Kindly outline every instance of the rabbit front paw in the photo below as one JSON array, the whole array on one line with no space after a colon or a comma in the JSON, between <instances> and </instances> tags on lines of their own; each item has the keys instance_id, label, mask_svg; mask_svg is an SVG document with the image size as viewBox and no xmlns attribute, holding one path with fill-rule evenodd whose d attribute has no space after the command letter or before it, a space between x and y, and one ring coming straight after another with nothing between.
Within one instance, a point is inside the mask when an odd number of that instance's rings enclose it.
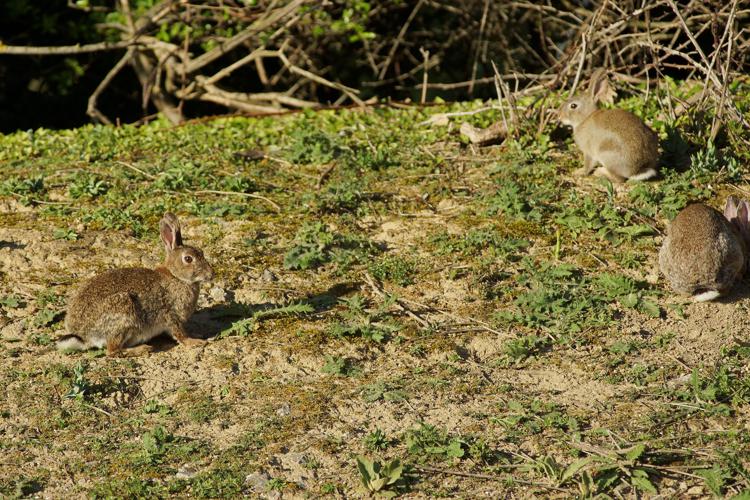
<instances>
[{"instance_id":1,"label":"rabbit front paw","mask_svg":"<svg viewBox=\"0 0 750 500\"><path fill-rule=\"evenodd\" d=\"M190 337L185 338L180 341L184 345L190 347L198 347L204 345L207 341L203 339L194 338Z\"/></svg>"}]
</instances>

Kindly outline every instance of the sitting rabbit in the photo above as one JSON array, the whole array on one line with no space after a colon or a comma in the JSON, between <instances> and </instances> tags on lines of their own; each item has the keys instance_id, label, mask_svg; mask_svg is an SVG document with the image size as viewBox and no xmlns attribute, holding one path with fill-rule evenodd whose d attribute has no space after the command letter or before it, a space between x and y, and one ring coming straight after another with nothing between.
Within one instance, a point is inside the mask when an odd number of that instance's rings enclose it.
<instances>
[{"instance_id":1,"label":"sitting rabbit","mask_svg":"<svg viewBox=\"0 0 750 500\"><path fill-rule=\"evenodd\" d=\"M603 69L598 69L591 77L588 93L576 94L565 102L559 111L559 118L562 123L573 127L574 141L583 152L584 167L576 172L581 175L590 175L598 163L602 167L596 170L597 175L604 175L613 182L620 183L627 179L645 180L657 175L658 145L658 137L642 120L630 112L619 109L598 109L597 103L604 99L612 91Z\"/></svg>"},{"instance_id":2,"label":"sitting rabbit","mask_svg":"<svg viewBox=\"0 0 750 500\"><path fill-rule=\"evenodd\" d=\"M140 268L125 268L112 270L96 276L84 283L70 298L65 322L68 335L57 343L58 349L82 349L106 347L108 356L121 353L124 348L138 346L166 331L179 343L191 346L203 344L203 340L188 337L184 326L195 310L199 292L199 283L213 279L213 270L200 249L182 244L180 224L176 216L166 212L160 222L160 236L166 248L166 256L164 264L154 269ZM150 350L149 346L141 346L139 350L144 351Z\"/></svg>"},{"instance_id":3,"label":"sitting rabbit","mask_svg":"<svg viewBox=\"0 0 750 500\"><path fill-rule=\"evenodd\" d=\"M730 289L744 274L750 246L750 206L746 200L740 201L730 196L727 200L724 214L702 203L691 204L684 208L669 225L667 233L659 254L659 267L675 291L692 296L695 302L713 300Z\"/></svg>"}]
</instances>

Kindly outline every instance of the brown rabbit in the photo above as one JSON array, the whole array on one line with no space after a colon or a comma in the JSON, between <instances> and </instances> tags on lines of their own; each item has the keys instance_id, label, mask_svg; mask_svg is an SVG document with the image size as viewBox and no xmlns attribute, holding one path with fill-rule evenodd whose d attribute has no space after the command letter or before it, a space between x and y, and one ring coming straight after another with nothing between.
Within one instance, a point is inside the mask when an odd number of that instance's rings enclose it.
<instances>
[{"instance_id":1,"label":"brown rabbit","mask_svg":"<svg viewBox=\"0 0 750 500\"><path fill-rule=\"evenodd\" d=\"M613 91L610 86L604 70L598 69L591 77L588 93L576 94L563 104L559 111L559 118L562 123L573 127L574 140L583 153L584 167L575 173L582 175L590 175L598 163L602 165L595 173L605 176L614 182L620 183L628 179L645 180L657 175L658 147L658 137L641 119L628 111L617 109L598 109L597 104Z\"/></svg>"},{"instance_id":2,"label":"brown rabbit","mask_svg":"<svg viewBox=\"0 0 750 500\"><path fill-rule=\"evenodd\" d=\"M69 334L56 344L59 349L82 349L106 347L108 356L118 354L125 348L141 345L163 332L168 332L177 342L187 345L201 345L203 340L188 337L185 330L185 324L196 308L200 282L209 281L213 278L213 271L200 249L189 246L183 246L179 221L176 216L166 212L160 223L160 235L166 249L165 263L155 269L139 268L125 268L112 270L96 276L84 283L69 301L66 318L66 328ZM140 351L149 350L148 346L141 346Z\"/></svg>"},{"instance_id":3,"label":"brown rabbit","mask_svg":"<svg viewBox=\"0 0 750 500\"><path fill-rule=\"evenodd\" d=\"M675 291L693 296L695 302L714 300L727 291L741 278L745 271L750 241L750 206L746 200L739 201L732 197L728 197L723 215L716 210L701 203L692 204L683 209L670 224L659 254L659 267Z\"/></svg>"}]
</instances>

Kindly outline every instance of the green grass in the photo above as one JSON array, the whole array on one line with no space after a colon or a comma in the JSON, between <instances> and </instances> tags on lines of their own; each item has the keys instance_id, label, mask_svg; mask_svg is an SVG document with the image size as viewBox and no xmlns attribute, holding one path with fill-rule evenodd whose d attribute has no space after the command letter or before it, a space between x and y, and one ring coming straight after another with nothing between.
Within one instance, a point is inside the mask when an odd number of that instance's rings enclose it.
<instances>
[{"instance_id":1,"label":"green grass","mask_svg":"<svg viewBox=\"0 0 750 500\"><path fill-rule=\"evenodd\" d=\"M0 497L18 498L34 495L104 498L231 498L279 492L302 496L414 493L423 496L460 496L476 490L495 496L631 497L650 494L734 496L750 490L748 348L742 334L749 303L742 292L726 303L693 305L673 295L655 275L656 256L667 221L690 201L703 199L718 207L726 195L748 189L746 149L726 142L715 147L702 141L711 120L688 116L667 124L655 100L622 99L621 104L651 120L663 139L662 178L618 187L597 179L579 179L569 175L582 161L570 138L551 124L539 133L532 123L521 138L493 148L471 149L454 131L461 119L483 127L501 118L497 110L459 117L452 128L421 125L432 113L475 110L481 102L408 110L379 107L369 111L320 111L265 118L230 117L173 127L160 121L141 127L87 126L77 130L21 132L0 137L0 236L3 264L0 269L0 379L9 403L0 407ZM201 316L193 327L215 337L204 349L192 350L169 344L143 358L111 359L98 352L54 353L51 343L64 326L65 299L79 280L105 268L156 262L163 252L157 231L158 219L169 209L184 221L186 242L202 247L217 270L216 293L202 287ZM262 472L269 478L261 487L245 479ZM683 96L691 90L675 87L672 94Z\"/></svg>"}]
</instances>

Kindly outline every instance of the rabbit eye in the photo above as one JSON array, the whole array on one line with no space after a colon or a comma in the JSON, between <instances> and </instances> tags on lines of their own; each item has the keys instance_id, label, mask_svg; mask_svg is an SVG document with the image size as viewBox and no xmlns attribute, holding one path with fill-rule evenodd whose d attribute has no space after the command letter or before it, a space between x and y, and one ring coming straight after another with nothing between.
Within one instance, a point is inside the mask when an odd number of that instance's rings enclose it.
<instances>
[{"instance_id":1,"label":"rabbit eye","mask_svg":"<svg viewBox=\"0 0 750 500\"><path fill-rule=\"evenodd\" d=\"M189 255L185 255L184 257L183 255L183 261L187 264L189 264L193 262L193 257Z\"/></svg>"},{"instance_id":2,"label":"rabbit eye","mask_svg":"<svg viewBox=\"0 0 750 500\"><path fill-rule=\"evenodd\" d=\"M569 104L570 109L575 109L579 106L578 105L577 103L570 103L570 106Z\"/></svg>"}]
</instances>

